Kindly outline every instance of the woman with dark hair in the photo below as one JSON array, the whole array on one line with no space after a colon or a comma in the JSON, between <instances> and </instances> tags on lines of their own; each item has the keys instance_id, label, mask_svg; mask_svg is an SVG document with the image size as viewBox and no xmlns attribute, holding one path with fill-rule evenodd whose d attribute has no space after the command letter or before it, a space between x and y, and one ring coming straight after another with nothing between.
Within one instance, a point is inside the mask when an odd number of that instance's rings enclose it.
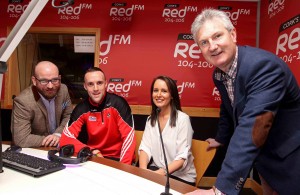
<instances>
[{"instance_id":1,"label":"woman with dark hair","mask_svg":"<svg viewBox=\"0 0 300 195\"><path fill-rule=\"evenodd\" d=\"M193 157L191 151L191 145L193 133L193 130L191 125L189 116L181 111L180 101L177 86L174 80L166 76L158 76L153 81L151 85L151 101L152 109L151 114L148 118L139 150L139 167L145 169L149 169L154 171L159 174L164 175L166 174L166 169L160 139L160 129L164 142L164 146L168 164L168 168L170 175L170 177L184 182L193 185L195 184L196 173L193 161Z\"/></svg>"}]
</instances>

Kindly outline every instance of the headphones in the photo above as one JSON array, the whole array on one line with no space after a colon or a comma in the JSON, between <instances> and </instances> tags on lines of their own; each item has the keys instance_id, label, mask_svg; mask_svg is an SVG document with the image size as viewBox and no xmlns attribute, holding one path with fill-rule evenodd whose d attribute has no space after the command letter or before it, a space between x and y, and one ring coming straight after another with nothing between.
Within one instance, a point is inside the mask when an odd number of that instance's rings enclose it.
<instances>
[{"instance_id":1,"label":"headphones","mask_svg":"<svg viewBox=\"0 0 300 195\"><path fill-rule=\"evenodd\" d=\"M52 161L64 164L77 164L85 162L90 158L92 157L92 153L89 147L83 147L78 153L77 158L71 158L71 157L74 153L74 145L70 144L63 146L58 150L49 150L48 153L48 158L51 162ZM59 152L59 156L55 154Z\"/></svg>"}]
</instances>

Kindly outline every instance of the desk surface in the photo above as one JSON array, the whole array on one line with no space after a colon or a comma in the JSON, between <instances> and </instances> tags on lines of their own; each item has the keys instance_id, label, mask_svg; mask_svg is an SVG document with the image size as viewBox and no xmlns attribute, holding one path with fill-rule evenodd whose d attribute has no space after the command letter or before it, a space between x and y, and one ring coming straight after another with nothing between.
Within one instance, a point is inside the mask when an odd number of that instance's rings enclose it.
<instances>
[{"instance_id":1,"label":"desk surface","mask_svg":"<svg viewBox=\"0 0 300 195\"><path fill-rule=\"evenodd\" d=\"M37 178L13 170L5 167L3 168L4 172L0 174L0 194L17 194L21 192L23 194L30 193L30 195L37 194L58 194L67 193L80 194L94 191L100 194L159 194L165 190L164 186L166 182L166 178L153 172L107 159L94 157L90 161L77 165L67 165L66 169ZM174 195L189 192L195 190L195 187L185 184L176 180L170 179L170 184L171 188L170 192ZM46 159L47 157L47 150L52 148L38 148L40 149L23 148L22 152ZM9 145L3 145L3 152Z\"/></svg>"}]
</instances>

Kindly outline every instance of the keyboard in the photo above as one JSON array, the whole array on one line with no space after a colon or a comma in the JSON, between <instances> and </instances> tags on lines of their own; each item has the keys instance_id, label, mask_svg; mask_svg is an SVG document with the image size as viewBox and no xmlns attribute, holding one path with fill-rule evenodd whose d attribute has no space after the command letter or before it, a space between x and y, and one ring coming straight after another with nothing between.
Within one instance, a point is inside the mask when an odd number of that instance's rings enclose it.
<instances>
[{"instance_id":1,"label":"keyboard","mask_svg":"<svg viewBox=\"0 0 300 195\"><path fill-rule=\"evenodd\" d=\"M61 170L65 168L65 165L55 162L44 159L30 155L13 151L4 151L6 152L2 152L3 164L3 166L28 174L32 176L37 177Z\"/></svg>"}]
</instances>

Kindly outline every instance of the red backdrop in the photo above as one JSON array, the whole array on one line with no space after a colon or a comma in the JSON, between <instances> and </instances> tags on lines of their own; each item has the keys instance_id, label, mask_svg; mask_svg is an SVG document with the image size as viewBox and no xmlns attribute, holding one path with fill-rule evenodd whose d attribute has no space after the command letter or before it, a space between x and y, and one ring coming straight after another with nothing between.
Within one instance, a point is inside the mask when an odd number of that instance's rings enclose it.
<instances>
[{"instance_id":1,"label":"red backdrop","mask_svg":"<svg viewBox=\"0 0 300 195\"><path fill-rule=\"evenodd\" d=\"M58 9L52 8L50 0L33 25L35 27L85 27L101 29L100 42L99 67L105 71L110 82L107 90L124 96L131 105L150 105L150 85L153 78L159 75L166 75L172 77L177 83L181 99L182 106L219 108L220 99L212 81L212 73L213 67L204 60L190 34L190 27L196 15L205 7L212 7L226 10L230 16L238 32L238 43L255 46L256 42L257 8L257 2L219 1L192 0L188 1L168 1L168 3L159 0L145 1L132 1L128 0L123 3L116 3L110 0L75 0L75 4L70 7ZM25 0L21 3L10 3L6 1L0 1L0 14L1 20L0 41L7 36L7 26L13 26L23 12L30 0Z\"/></svg>"},{"instance_id":2,"label":"red backdrop","mask_svg":"<svg viewBox=\"0 0 300 195\"><path fill-rule=\"evenodd\" d=\"M260 37L260 47L264 49L268 50L274 53L280 57L289 65L293 72L296 76L299 84L300 78L300 68L297 66L300 66L300 50L299 46L300 42L300 0L273 0L271 1L263 1L261 5L261 16Z\"/></svg>"}]
</instances>

